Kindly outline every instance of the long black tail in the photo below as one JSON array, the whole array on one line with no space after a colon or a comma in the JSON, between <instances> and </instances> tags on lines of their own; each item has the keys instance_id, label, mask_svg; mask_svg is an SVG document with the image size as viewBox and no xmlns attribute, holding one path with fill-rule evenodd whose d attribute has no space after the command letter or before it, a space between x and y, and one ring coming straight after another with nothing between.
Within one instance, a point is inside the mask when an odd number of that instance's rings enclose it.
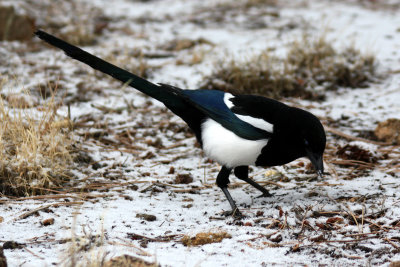
<instances>
[{"instance_id":1,"label":"long black tail","mask_svg":"<svg viewBox=\"0 0 400 267\"><path fill-rule=\"evenodd\" d=\"M179 89L172 87L160 86L152 83L140 77L103 60L87 52L60 39L43 31L39 30L34 34L46 42L62 50L69 56L90 66L95 69L107 74L115 78L160 101L168 105L172 101L175 99Z\"/></svg>"},{"instance_id":2,"label":"long black tail","mask_svg":"<svg viewBox=\"0 0 400 267\"><path fill-rule=\"evenodd\" d=\"M83 50L43 31L39 30L34 33L39 37L39 38L52 45L64 51L69 56L90 66L95 69L107 74L158 100L165 104L171 111L183 119L195 133L198 140L201 144L201 123L205 117L204 113L189 101L183 93L183 90L175 87L163 84L159 85L154 84L140 77L103 60Z\"/></svg>"}]
</instances>

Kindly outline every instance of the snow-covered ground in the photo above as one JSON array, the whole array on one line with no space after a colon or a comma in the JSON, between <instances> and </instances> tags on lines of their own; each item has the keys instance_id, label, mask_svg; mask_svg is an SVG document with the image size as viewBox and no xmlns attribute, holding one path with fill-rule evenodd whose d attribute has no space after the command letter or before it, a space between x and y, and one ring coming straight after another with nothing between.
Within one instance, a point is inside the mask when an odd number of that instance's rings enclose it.
<instances>
[{"instance_id":1,"label":"snow-covered ground","mask_svg":"<svg viewBox=\"0 0 400 267\"><path fill-rule=\"evenodd\" d=\"M182 121L157 102L104 76L35 40L28 43L0 42L0 78L9 80L3 84L2 93L34 88L51 80L59 83L64 101L69 103L72 118L78 126L75 132L77 140L96 164L88 168L77 167L71 171L77 176L76 188L94 188L76 193L67 188L54 195L41 198L0 197L0 242L13 241L23 244L22 248L4 250L9 266L45 266L69 264L71 249L79 250L77 257L95 259L106 255L106 259L126 254L157 262L162 266L295 266L301 265L321 266L363 266L388 264L400 260L400 184L399 161L400 149L357 141L351 143L381 154L390 152L387 159L381 159L370 169L362 171L334 164L335 158L326 158L327 170L330 174L319 180L303 166L309 163L305 158L271 170L253 167L251 176L269 189L273 198L255 198L259 193L232 176L230 191L246 218L241 221L222 216L222 212L229 209L229 204L214 181L220 167L205 158ZM313 36L325 35L337 48L353 45L362 51L374 54L379 63L378 71L384 78L364 89L343 89L327 93L326 101L319 102L287 98L288 103L303 107L321 117L324 122L333 121L339 131L356 137L361 131L373 131L378 122L391 118L400 118L400 11L395 4L379 5L378 1L284 1L273 6L261 4L250 7L228 7L236 1L186 1L182 0L146 1L116 0L79 0L108 18L108 25L87 50L127 68L136 68L142 55L152 71L149 80L189 88L201 86L203 76L210 74L215 63L225 58L227 53L238 58L247 57L267 48L273 49L277 55L284 55L286 45L307 33ZM232 235L221 242L192 247L185 247L181 241L184 235L194 236L200 232L225 232ZM188 49L165 49L165 45L176 39L200 40L208 40ZM352 142L328 133L328 152ZM187 184L173 183L177 175L190 175L194 181ZM156 220L148 220L139 214L155 215ZM45 226L42 222L52 217L55 223ZM67 115L67 105L59 108L59 113ZM5 0L23 10L24 4ZM47 31L46 23L38 19L38 25ZM29 10L38 17L44 10ZM76 11L77 16L85 16L84 11ZM53 35L60 35L51 27Z\"/></svg>"}]
</instances>

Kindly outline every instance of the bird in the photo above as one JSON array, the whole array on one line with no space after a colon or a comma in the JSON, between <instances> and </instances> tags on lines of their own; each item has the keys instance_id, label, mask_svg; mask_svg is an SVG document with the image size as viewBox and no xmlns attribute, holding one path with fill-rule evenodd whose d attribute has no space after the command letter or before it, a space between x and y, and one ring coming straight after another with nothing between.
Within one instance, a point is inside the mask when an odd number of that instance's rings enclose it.
<instances>
[{"instance_id":1,"label":"bird","mask_svg":"<svg viewBox=\"0 0 400 267\"><path fill-rule=\"evenodd\" d=\"M277 100L257 95L236 94L219 90L207 89L183 89L163 83L153 83L101 59L69 43L41 30L36 30L35 35L47 43L64 51L66 55L108 75L163 103L167 108L182 119L193 132L204 153L207 157L220 164L221 168L216 178L216 184L221 189L230 204L231 210L224 212L225 215L231 215L235 218L242 218L243 216L228 190L229 178L232 171L237 178L246 182L261 192L261 197L272 197L269 191L249 177L249 166L271 167L286 164L302 157L309 158L318 176L322 177L324 171L323 156L326 144L326 136L323 125L316 116L305 110L287 105Z\"/></svg>"}]
</instances>

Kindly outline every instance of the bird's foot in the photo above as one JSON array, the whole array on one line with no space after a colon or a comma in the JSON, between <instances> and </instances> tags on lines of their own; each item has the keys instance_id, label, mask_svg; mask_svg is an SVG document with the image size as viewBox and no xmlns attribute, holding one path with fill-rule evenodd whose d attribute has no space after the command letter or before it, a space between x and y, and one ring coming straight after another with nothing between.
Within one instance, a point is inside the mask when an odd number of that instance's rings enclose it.
<instances>
[{"instance_id":1,"label":"bird's foot","mask_svg":"<svg viewBox=\"0 0 400 267\"><path fill-rule=\"evenodd\" d=\"M257 198L272 197L273 195L272 194L268 192L265 192L259 196L255 197Z\"/></svg>"},{"instance_id":2,"label":"bird's foot","mask_svg":"<svg viewBox=\"0 0 400 267\"><path fill-rule=\"evenodd\" d=\"M237 207L236 209L228 211L226 211L222 213L223 215L229 217L227 216L231 216L235 219L242 219L246 217L240 212L240 211Z\"/></svg>"}]
</instances>

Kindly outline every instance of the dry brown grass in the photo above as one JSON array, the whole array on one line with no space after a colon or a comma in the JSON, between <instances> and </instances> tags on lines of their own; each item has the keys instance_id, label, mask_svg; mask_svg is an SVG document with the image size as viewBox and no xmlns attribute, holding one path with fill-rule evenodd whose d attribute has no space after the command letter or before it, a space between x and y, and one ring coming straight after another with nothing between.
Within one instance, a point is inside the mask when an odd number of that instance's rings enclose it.
<instances>
[{"instance_id":1,"label":"dry brown grass","mask_svg":"<svg viewBox=\"0 0 400 267\"><path fill-rule=\"evenodd\" d=\"M203 6L196 8L192 14L187 18L189 22L202 26L209 25L222 25L226 28L226 25L234 25L235 27L243 27L249 29L264 28L268 26L264 23L262 17L266 16L275 17L279 17L278 2L280 1L272 0L238 0L234 1L228 0L223 0L221 1L216 1L212 4ZM246 18L243 20L236 20L237 17Z\"/></svg>"},{"instance_id":2,"label":"dry brown grass","mask_svg":"<svg viewBox=\"0 0 400 267\"><path fill-rule=\"evenodd\" d=\"M70 241L70 246L68 250L68 254L62 265L66 267L100 267L105 266L106 260L108 253L100 247L104 244L104 236L94 235L87 235L78 237L74 235Z\"/></svg>"},{"instance_id":3,"label":"dry brown grass","mask_svg":"<svg viewBox=\"0 0 400 267\"><path fill-rule=\"evenodd\" d=\"M210 77L205 77L205 83L200 87L204 89L217 89L239 94L253 94L264 95L269 97L278 98L290 96L302 96L305 92L301 85L297 80L293 79L293 69L286 64L282 64L277 58L273 57L268 53L264 53L244 61L239 61L235 59L231 59L226 62L221 61L217 63L213 72ZM282 69L278 69L277 65L281 65Z\"/></svg>"},{"instance_id":4,"label":"dry brown grass","mask_svg":"<svg viewBox=\"0 0 400 267\"><path fill-rule=\"evenodd\" d=\"M339 87L362 88L367 86L369 82L373 81L376 74L376 61L374 56L370 54L364 54L359 51L355 47L349 46L341 51L335 50L325 37L314 39L304 36L301 41L294 42L291 46L286 59L289 64L294 67L294 72L296 76L303 80L305 84L311 87L320 86L328 90L335 90Z\"/></svg>"},{"instance_id":5,"label":"dry brown grass","mask_svg":"<svg viewBox=\"0 0 400 267\"><path fill-rule=\"evenodd\" d=\"M278 2L277 0L243 0L231 1L227 0L229 1L223 1L216 3L216 7L221 9L223 10L236 9L245 10L251 8L255 8L265 6L275 6L279 3Z\"/></svg>"},{"instance_id":6,"label":"dry brown grass","mask_svg":"<svg viewBox=\"0 0 400 267\"><path fill-rule=\"evenodd\" d=\"M128 255L124 255L116 257L111 258L110 260L106 260L108 253L100 250L96 252L92 251L85 255L84 255L82 259L78 260L72 264L71 262L66 265L68 267L159 267L160 265L155 262L148 262L140 258Z\"/></svg>"},{"instance_id":7,"label":"dry brown grass","mask_svg":"<svg viewBox=\"0 0 400 267\"><path fill-rule=\"evenodd\" d=\"M70 242L67 254L61 265L65 267L156 267L161 266L155 262L148 262L140 258L134 256L126 255L117 256L110 259L109 254L110 254L104 247L108 242L103 226L100 230L100 234L95 234L85 231L86 227L82 227L83 235L78 236L75 231L76 231L75 225L77 218L75 214L72 230L72 237L68 241Z\"/></svg>"},{"instance_id":8,"label":"dry brown grass","mask_svg":"<svg viewBox=\"0 0 400 267\"><path fill-rule=\"evenodd\" d=\"M374 10L388 10L394 12L398 11L400 7L400 3L398 1L386 0L374 1L376 0L360 0L356 1L348 0L344 0L344 2L349 2L350 4L357 5Z\"/></svg>"},{"instance_id":9,"label":"dry brown grass","mask_svg":"<svg viewBox=\"0 0 400 267\"><path fill-rule=\"evenodd\" d=\"M363 54L352 46L341 51L337 51L324 37L314 39L305 35L302 40L291 43L286 58L279 58L275 56L268 50L243 61L233 60L219 62L210 76L205 78L206 82L200 87L210 89L218 89L243 94L258 94L273 98L292 97L299 97L309 99L323 99L325 90L335 90L341 87L348 87L355 88L366 87L368 83L376 79L376 62L374 56Z\"/></svg>"},{"instance_id":10,"label":"dry brown grass","mask_svg":"<svg viewBox=\"0 0 400 267\"><path fill-rule=\"evenodd\" d=\"M52 97L45 105L34 108L25 109L16 107L9 107L6 101L0 98L0 193L7 195L34 195L48 193L50 189L57 187L70 178L69 169L72 163L72 156L71 156L73 140L70 131L70 120L57 116L57 110L58 106Z\"/></svg>"},{"instance_id":11,"label":"dry brown grass","mask_svg":"<svg viewBox=\"0 0 400 267\"><path fill-rule=\"evenodd\" d=\"M123 255L121 256L112 258L112 259L106 262L105 263L102 267L158 267L160 266L157 262L152 263L148 262L136 257L128 255Z\"/></svg>"},{"instance_id":12,"label":"dry brown grass","mask_svg":"<svg viewBox=\"0 0 400 267\"><path fill-rule=\"evenodd\" d=\"M108 25L109 19L104 14L102 10L89 2L75 1L62 1L42 0L40 1L26 1L25 5L23 6L36 22L36 26L57 34L61 38L75 45L82 46L95 44L97 38Z\"/></svg>"},{"instance_id":13,"label":"dry brown grass","mask_svg":"<svg viewBox=\"0 0 400 267\"><path fill-rule=\"evenodd\" d=\"M186 246L198 246L206 244L214 243L218 243L227 238L231 238L231 235L225 232L203 232L196 234L196 236L192 237L186 235L181 239L182 243Z\"/></svg>"}]
</instances>

